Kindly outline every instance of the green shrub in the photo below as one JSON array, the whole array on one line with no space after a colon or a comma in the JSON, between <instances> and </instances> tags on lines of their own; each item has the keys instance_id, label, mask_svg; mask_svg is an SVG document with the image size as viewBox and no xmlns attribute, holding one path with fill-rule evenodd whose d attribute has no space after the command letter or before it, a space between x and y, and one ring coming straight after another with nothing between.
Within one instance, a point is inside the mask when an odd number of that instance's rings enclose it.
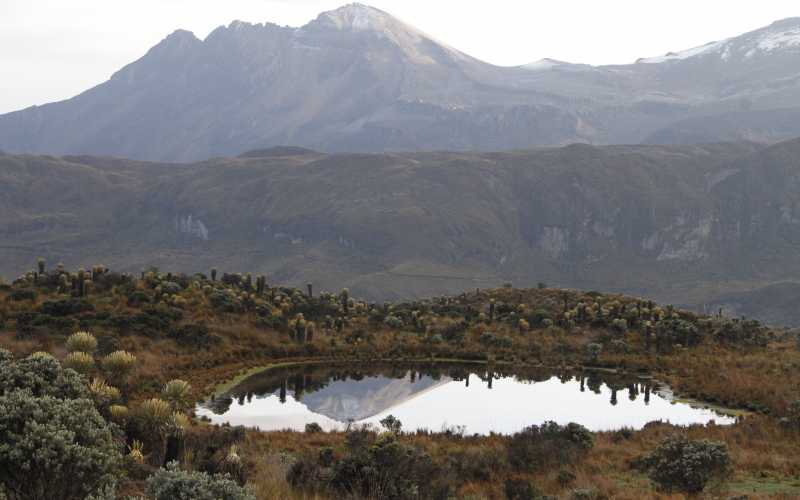
<instances>
[{"instance_id":1,"label":"green shrub","mask_svg":"<svg viewBox=\"0 0 800 500\"><path fill-rule=\"evenodd\" d=\"M200 324L188 324L170 330L167 337L173 339L178 343L185 346L197 348L202 348L209 347L222 341L220 337L211 333L206 325Z\"/></svg>"},{"instance_id":2,"label":"green shrub","mask_svg":"<svg viewBox=\"0 0 800 500\"><path fill-rule=\"evenodd\" d=\"M239 485L227 475L211 475L201 472L191 472L181 470L176 462L171 462L165 469L161 469L147 480L147 495L155 500L255 500L255 495Z\"/></svg>"},{"instance_id":3,"label":"green shrub","mask_svg":"<svg viewBox=\"0 0 800 500\"><path fill-rule=\"evenodd\" d=\"M20 290L15 290L9 295L9 299L16 302L27 301L31 301L35 300L37 295L34 290L24 289L18 289Z\"/></svg>"},{"instance_id":4,"label":"green shrub","mask_svg":"<svg viewBox=\"0 0 800 500\"><path fill-rule=\"evenodd\" d=\"M601 498L603 498L597 490L590 488L585 488L581 489L576 489L571 491L570 496L570 500L598 500Z\"/></svg>"},{"instance_id":5,"label":"green shrub","mask_svg":"<svg viewBox=\"0 0 800 500\"><path fill-rule=\"evenodd\" d=\"M508 500L540 500L542 495L538 488L534 484L527 480L521 479L509 479L505 481L504 487L505 495Z\"/></svg>"},{"instance_id":6,"label":"green shrub","mask_svg":"<svg viewBox=\"0 0 800 500\"><path fill-rule=\"evenodd\" d=\"M563 469L559 471L557 478L559 483L563 486L567 486L571 484L576 480L576 476L573 472L566 469Z\"/></svg>"},{"instance_id":7,"label":"green shrub","mask_svg":"<svg viewBox=\"0 0 800 500\"><path fill-rule=\"evenodd\" d=\"M46 301L38 308L41 313L56 317L60 317L72 315L95 310L94 306L84 299L76 298L72 298L68 299L51 301Z\"/></svg>"},{"instance_id":8,"label":"green shrub","mask_svg":"<svg viewBox=\"0 0 800 500\"><path fill-rule=\"evenodd\" d=\"M705 440L691 440L681 435L673 435L663 440L654 451L643 459L644 466L649 472L650 479L663 490L667 492L679 492L693 494L702 492L708 484L721 485L729 478L732 472L732 463L726 443Z\"/></svg>"},{"instance_id":9,"label":"green shrub","mask_svg":"<svg viewBox=\"0 0 800 500\"><path fill-rule=\"evenodd\" d=\"M389 432L396 434L400 434L402 427L401 421L392 415L389 415L383 419L379 422L381 426Z\"/></svg>"},{"instance_id":10,"label":"green shrub","mask_svg":"<svg viewBox=\"0 0 800 500\"><path fill-rule=\"evenodd\" d=\"M571 464L582 458L593 446L592 435L586 428L573 422L562 427L554 422L546 422L540 426L531 426L513 435L508 446L508 452L509 462L518 470L537 470L555 465L559 466Z\"/></svg>"},{"instance_id":11,"label":"green shrub","mask_svg":"<svg viewBox=\"0 0 800 500\"><path fill-rule=\"evenodd\" d=\"M75 371L63 368L56 359L49 355L38 354L29 356L15 361L7 351L0 350L0 394L5 394L10 391L23 390L28 391L32 397L39 397L50 396L63 399L91 399L91 394L86 385L85 379Z\"/></svg>"},{"instance_id":12,"label":"green shrub","mask_svg":"<svg viewBox=\"0 0 800 500\"><path fill-rule=\"evenodd\" d=\"M150 304L150 298L148 294L143 291L139 290L135 290L128 295L127 300L128 305L133 307L137 307L143 304Z\"/></svg>"},{"instance_id":13,"label":"green shrub","mask_svg":"<svg viewBox=\"0 0 800 500\"><path fill-rule=\"evenodd\" d=\"M0 484L9 500L34 499L79 500L109 492L113 487L121 457L121 448L114 437L113 426L105 421L95 407L82 377L72 370L62 368L56 360L49 355L39 354L15 361L8 352L0 350L0 462Z\"/></svg>"},{"instance_id":14,"label":"green shrub","mask_svg":"<svg viewBox=\"0 0 800 500\"><path fill-rule=\"evenodd\" d=\"M450 466L460 481L479 481L484 482L489 481L501 473L507 466L505 459L505 455L493 446L484 445L460 450L456 450L448 454L448 458Z\"/></svg>"},{"instance_id":15,"label":"green shrub","mask_svg":"<svg viewBox=\"0 0 800 500\"><path fill-rule=\"evenodd\" d=\"M435 481L441 474L429 455L414 447L400 443L391 435L385 435L372 445L365 448L355 450L334 465L331 486L341 494L360 495L364 497L397 500L409 498L431 498Z\"/></svg>"},{"instance_id":16,"label":"green shrub","mask_svg":"<svg viewBox=\"0 0 800 500\"><path fill-rule=\"evenodd\" d=\"M310 434L314 434L323 432L323 430L321 426L317 423L316 422L312 422L305 425L305 433Z\"/></svg>"}]
</instances>

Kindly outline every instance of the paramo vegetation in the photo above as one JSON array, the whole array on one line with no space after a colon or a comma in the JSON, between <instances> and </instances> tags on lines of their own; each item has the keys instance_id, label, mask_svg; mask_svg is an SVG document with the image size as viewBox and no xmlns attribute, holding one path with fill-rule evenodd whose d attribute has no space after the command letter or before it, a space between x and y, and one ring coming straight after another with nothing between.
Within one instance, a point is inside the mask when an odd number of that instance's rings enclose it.
<instances>
[{"instance_id":1,"label":"paramo vegetation","mask_svg":"<svg viewBox=\"0 0 800 500\"><path fill-rule=\"evenodd\" d=\"M794 332L770 329L750 319L700 315L634 297L548 288L521 290L508 287L403 303L367 303L343 290L331 292L273 286L264 276L211 272L191 276L150 269L132 276L98 265L89 270L49 269L42 259L34 270L0 287L0 489L8 500L105 498L190 499L317 498L383 498L402 499L679 498L683 495L800 496L800 346ZM654 377L670 384L678 394L741 410L742 417L736 425L679 428L655 421L643 429L592 433L577 424L536 423L514 435L470 436L455 430L403 432L400 420L386 419L380 428L354 426L342 432L323 432L311 425L305 432L269 432L208 424L194 416L194 403L219 385L260 366L312 360L401 362L462 360L496 365L507 371L541 366L574 370L602 369Z\"/></svg>"}]
</instances>

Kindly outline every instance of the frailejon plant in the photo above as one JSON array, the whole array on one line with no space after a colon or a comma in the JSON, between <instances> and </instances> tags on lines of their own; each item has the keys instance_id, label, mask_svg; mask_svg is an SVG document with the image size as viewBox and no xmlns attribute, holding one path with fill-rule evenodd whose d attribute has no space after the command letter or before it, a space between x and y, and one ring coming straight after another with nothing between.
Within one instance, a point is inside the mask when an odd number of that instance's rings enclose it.
<instances>
[{"instance_id":1,"label":"frailejon plant","mask_svg":"<svg viewBox=\"0 0 800 500\"><path fill-rule=\"evenodd\" d=\"M67 354L62 363L64 367L72 369L81 374L86 375L90 374L95 367L95 362L93 357L85 352L78 351Z\"/></svg>"},{"instance_id":2,"label":"frailejon plant","mask_svg":"<svg viewBox=\"0 0 800 500\"><path fill-rule=\"evenodd\" d=\"M121 386L125 384L128 377L136 364L136 357L126 351L116 351L107 355L102 361L102 366L110 379Z\"/></svg>"},{"instance_id":3,"label":"frailejon plant","mask_svg":"<svg viewBox=\"0 0 800 500\"><path fill-rule=\"evenodd\" d=\"M191 385L186 381L179 379L173 379L166 383L162 392L163 397L171 406L175 410L181 410L186 408L191 402Z\"/></svg>"}]
</instances>

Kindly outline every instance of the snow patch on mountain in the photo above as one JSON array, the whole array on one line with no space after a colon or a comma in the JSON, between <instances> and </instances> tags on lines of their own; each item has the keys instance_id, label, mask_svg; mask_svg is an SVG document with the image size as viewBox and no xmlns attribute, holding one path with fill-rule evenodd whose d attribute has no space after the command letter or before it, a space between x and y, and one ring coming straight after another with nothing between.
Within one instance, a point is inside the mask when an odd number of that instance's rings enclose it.
<instances>
[{"instance_id":1,"label":"snow patch on mountain","mask_svg":"<svg viewBox=\"0 0 800 500\"><path fill-rule=\"evenodd\" d=\"M758 39L757 47L761 50L770 52L774 50L789 47L800 46L800 27L794 29L780 32L768 33L759 40Z\"/></svg>"},{"instance_id":2,"label":"snow patch on mountain","mask_svg":"<svg viewBox=\"0 0 800 500\"><path fill-rule=\"evenodd\" d=\"M669 61L684 60L693 57L714 52L724 47L728 40L723 40L709 43L698 47L696 47L679 52L671 52L666 54L666 55L648 58L642 58L636 61L637 63L652 64L664 63Z\"/></svg>"},{"instance_id":3,"label":"snow patch on mountain","mask_svg":"<svg viewBox=\"0 0 800 500\"><path fill-rule=\"evenodd\" d=\"M800 47L800 19L795 18L777 22L768 27L748 33L738 37L710 43L704 45L679 52L671 52L663 56L638 59L637 63L656 64L674 61L681 61L700 56L718 55L721 60L728 61L734 58L750 59L761 54Z\"/></svg>"}]
</instances>

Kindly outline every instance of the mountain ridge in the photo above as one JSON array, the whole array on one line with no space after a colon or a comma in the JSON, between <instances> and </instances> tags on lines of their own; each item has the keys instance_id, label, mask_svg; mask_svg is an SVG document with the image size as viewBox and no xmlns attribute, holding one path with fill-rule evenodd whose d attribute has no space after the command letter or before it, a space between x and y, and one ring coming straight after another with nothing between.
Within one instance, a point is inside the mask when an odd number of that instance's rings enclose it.
<instances>
[{"instance_id":1,"label":"mountain ridge","mask_svg":"<svg viewBox=\"0 0 800 500\"><path fill-rule=\"evenodd\" d=\"M762 127L757 116L730 125L725 115L743 111L780 115L800 101L800 78L793 35L796 21L789 19L724 42L737 57L709 59L708 54L655 64L592 66L549 60L521 67L497 67L464 54L384 12L358 3L325 13L298 28L236 21L216 29L203 40L179 29L103 83L71 99L0 115L0 149L20 153L109 155L156 161L194 161L286 144L322 151L370 153L423 150L509 150L583 142L597 145L641 143L654 137L688 143L754 138L767 143L791 138L793 127ZM744 58L752 44L764 46L763 56ZM718 127L735 128L721 135Z\"/></svg>"}]
</instances>

